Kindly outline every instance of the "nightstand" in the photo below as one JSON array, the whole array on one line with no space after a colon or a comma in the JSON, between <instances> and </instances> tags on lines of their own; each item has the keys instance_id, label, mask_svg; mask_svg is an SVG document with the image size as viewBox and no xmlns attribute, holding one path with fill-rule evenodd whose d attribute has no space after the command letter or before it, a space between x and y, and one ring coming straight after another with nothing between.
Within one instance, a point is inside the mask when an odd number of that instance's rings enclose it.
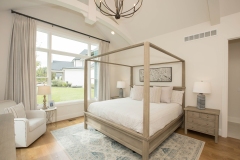
<instances>
[{"instance_id":1,"label":"nightstand","mask_svg":"<svg viewBox=\"0 0 240 160\"><path fill-rule=\"evenodd\" d=\"M185 108L184 107L185 113L185 134L187 134L187 129L192 130L210 135L216 136L215 137L215 143L218 143L219 124L219 118L220 110L212 109L208 109L200 110L195 107L189 106Z\"/></svg>"},{"instance_id":2,"label":"nightstand","mask_svg":"<svg viewBox=\"0 0 240 160\"><path fill-rule=\"evenodd\" d=\"M122 97L117 96L113 96L109 98L112 99L118 99ZM124 98L123 96L122 98Z\"/></svg>"},{"instance_id":3,"label":"nightstand","mask_svg":"<svg viewBox=\"0 0 240 160\"><path fill-rule=\"evenodd\" d=\"M54 122L55 122L55 126L57 126L57 122L56 124L57 120L57 107L50 107L46 109L39 109L45 111L46 113L46 124L48 123L52 123L51 124ZM53 119L54 116L54 121Z\"/></svg>"}]
</instances>

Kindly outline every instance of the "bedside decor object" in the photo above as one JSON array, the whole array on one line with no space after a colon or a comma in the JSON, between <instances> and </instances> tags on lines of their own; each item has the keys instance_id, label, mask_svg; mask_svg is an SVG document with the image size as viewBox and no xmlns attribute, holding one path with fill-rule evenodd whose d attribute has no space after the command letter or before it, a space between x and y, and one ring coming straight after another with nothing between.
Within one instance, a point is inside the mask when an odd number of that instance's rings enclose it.
<instances>
[{"instance_id":1,"label":"bedside decor object","mask_svg":"<svg viewBox=\"0 0 240 160\"><path fill-rule=\"evenodd\" d=\"M208 94L206 93L211 93L211 91L210 84L208 82L204 82L202 81L200 82L196 82L194 83L193 92L196 93L200 93L197 96L197 108L200 109L205 109L205 95L202 93Z\"/></svg>"},{"instance_id":2,"label":"bedside decor object","mask_svg":"<svg viewBox=\"0 0 240 160\"><path fill-rule=\"evenodd\" d=\"M200 110L195 107L191 106L186 106L188 107L184 108L185 112L185 134L187 134L187 129L192 130L210 135L215 136L215 143L218 143L219 125L219 118L220 110L214 109L210 109Z\"/></svg>"},{"instance_id":3,"label":"bedside decor object","mask_svg":"<svg viewBox=\"0 0 240 160\"><path fill-rule=\"evenodd\" d=\"M41 109L47 109L46 104L46 95L47 95L51 94L51 90L50 86L49 86L43 85L45 86L38 86L38 95L43 95L43 108Z\"/></svg>"},{"instance_id":4,"label":"bedside decor object","mask_svg":"<svg viewBox=\"0 0 240 160\"><path fill-rule=\"evenodd\" d=\"M50 102L49 100L49 107L52 108L50 107L55 107L55 103L52 99Z\"/></svg>"},{"instance_id":5,"label":"bedside decor object","mask_svg":"<svg viewBox=\"0 0 240 160\"><path fill-rule=\"evenodd\" d=\"M150 68L150 82L172 82L172 67L162 67L160 68ZM139 80L140 82L144 82L144 71L145 70L141 69L139 71Z\"/></svg>"},{"instance_id":6,"label":"bedside decor object","mask_svg":"<svg viewBox=\"0 0 240 160\"><path fill-rule=\"evenodd\" d=\"M123 88L125 88L125 82L123 81L117 81L117 88L119 88L119 97L122 98L123 98Z\"/></svg>"}]
</instances>

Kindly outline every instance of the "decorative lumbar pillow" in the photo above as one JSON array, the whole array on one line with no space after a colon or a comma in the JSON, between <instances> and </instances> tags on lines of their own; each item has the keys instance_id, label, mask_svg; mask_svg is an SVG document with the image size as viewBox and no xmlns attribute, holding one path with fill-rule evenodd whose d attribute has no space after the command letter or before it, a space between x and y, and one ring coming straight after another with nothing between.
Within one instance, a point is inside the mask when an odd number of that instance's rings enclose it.
<instances>
[{"instance_id":1,"label":"decorative lumbar pillow","mask_svg":"<svg viewBox=\"0 0 240 160\"><path fill-rule=\"evenodd\" d=\"M22 102L14 106L10 107L4 109L4 113L12 113L14 116L14 118L26 118L26 113L25 112L23 103Z\"/></svg>"},{"instance_id":2,"label":"decorative lumbar pillow","mask_svg":"<svg viewBox=\"0 0 240 160\"><path fill-rule=\"evenodd\" d=\"M173 90L172 92L171 103L177 103L181 105L182 105L182 103L184 91L177 91Z\"/></svg>"},{"instance_id":3,"label":"decorative lumbar pillow","mask_svg":"<svg viewBox=\"0 0 240 160\"><path fill-rule=\"evenodd\" d=\"M134 86L133 89L132 99L141 101L143 98L143 86Z\"/></svg>"},{"instance_id":4,"label":"decorative lumbar pillow","mask_svg":"<svg viewBox=\"0 0 240 160\"><path fill-rule=\"evenodd\" d=\"M150 102L153 103L160 103L161 91L161 87L150 87Z\"/></svg>"},{"instance_id":5,"label":"decorative lumbar pillow","mask_svg":"<svg viewBox=\"0 0 240 160\"><path fill-rule=\"evenodd\" d=\"M160 98L161 103L170 103L171 101L172 92L173 88L172 86L168 87L161 87L161 100Z\"/></svg>"}]
</instances>

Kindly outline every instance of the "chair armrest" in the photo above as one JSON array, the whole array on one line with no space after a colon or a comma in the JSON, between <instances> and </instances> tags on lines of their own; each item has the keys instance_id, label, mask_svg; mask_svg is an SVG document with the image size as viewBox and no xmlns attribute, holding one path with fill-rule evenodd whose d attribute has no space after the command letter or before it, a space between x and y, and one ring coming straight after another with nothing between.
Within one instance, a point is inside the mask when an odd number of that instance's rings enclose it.
<instances>
[{"instance_id":1,"label":"chair armrest","mask_svg":"<svg viewBox=\"0 0 240 160\"><path fill-rule=\"evenodd\" d=\"M29 124L29 120L25 118L14 118L15 134L17 130L15 129L20 127L21 128L25 128L25 131L28 131Z\"/></svg>"},{"instance_id":2,"label":"chair armrest","mask_svg":"<svg viewBox=\"0 0 240 160\"><path fill-rule=\"evenodd\" d=\"M26 147L29 131L29 120L25 118L14 118L14 124L15 136L15 140L16 146L24 146Z\"/></svg>"},{"instance_id":3,"label":"chair armrest","mask_svg":"<svg viewBox=\"0 0 240 160\"><path fill-rule=\"evenodd\" d=\"M26 111L26 115L28 119L33 118L46 118L46 112L41 110L29 110L31 111Z\"/></svg>"}]
</instances>

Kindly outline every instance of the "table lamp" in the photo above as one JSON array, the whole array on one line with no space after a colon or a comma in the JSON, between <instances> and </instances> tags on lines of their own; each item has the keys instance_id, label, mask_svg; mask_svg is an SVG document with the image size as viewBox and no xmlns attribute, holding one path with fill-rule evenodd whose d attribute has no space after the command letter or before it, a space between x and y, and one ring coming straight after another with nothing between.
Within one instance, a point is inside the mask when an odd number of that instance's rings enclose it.
<instances>
[{"instance_id":1,"label":"table lamp","mask_svg":"<svg viewBox=\"0 0 240 160\"><path fill-rule=\"evenodd\" d=\"M210 84L208 82L204 82L200 81L202 82L195 82L193 88L193 92L196 93L200 93L197 96L197 108L202 110L205 109L205 95L202 93L208 94L206 93L211 93L211 91Z\"/></svg>"},{"instance_id":2,"label":"table lamp","mask_svg":"<svg viewBox=\"0 0 240 160\"><path fill-rule=\"evenodd\" d=\"M122 98L123 98L123 88L125 88L125 82L123 81L117 81L117 88L119 88L119 97Z\"/></svg>"},{"instance_id":3,"label":"table lamp","mask_svg":"<svg viewBox=\"0 0 240 160\"><path fill-rule=\"evenodd\" d=\"M49 86L38 86L38 95L43 95L43 108L41 109L47 109L46 104L46 95L52 94L51 93L51 87Z\"/></svg>"}]
</instances>

